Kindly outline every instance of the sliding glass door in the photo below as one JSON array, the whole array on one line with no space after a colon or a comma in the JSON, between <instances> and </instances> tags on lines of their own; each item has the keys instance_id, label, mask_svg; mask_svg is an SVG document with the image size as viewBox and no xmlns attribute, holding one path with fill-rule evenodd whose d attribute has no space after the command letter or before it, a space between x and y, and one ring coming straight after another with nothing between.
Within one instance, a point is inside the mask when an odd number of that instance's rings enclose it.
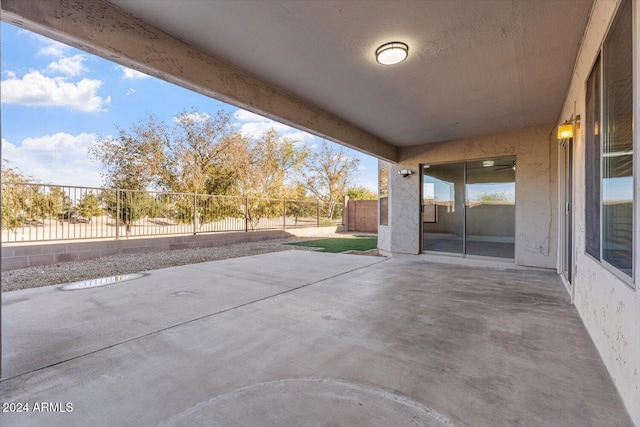
<instances>
[{"instance_id":1,"label":"sliding glass door","mask_svg":"<svg viewBox=\"0 0 640 427\"><path fill-rule=\"evenodd\" d=\"M423 168L423 205L422 209L423 225L423 250L463 254L464 210L464 163L453 163L455 164L437 165Z\"/></svg>"},{"instance_id":2,"label":"sliding glass door","mask_svg":"<svg viewBox=\"0 0 640 427\"><path fill-rule=\"evenodd\" d=\"M423 166L422 192L423 252L439 252L514 259L515 253L515 160L511 158L485 160L481 161Z\"/></svg>"},{"instance_id":3,"label":"sliding glass door","mask_svg":"<svg viewBox=\"0 0 640 427\"><path fill-rule=\"evenodd\" d=\"M506 258L514 258L515 226L515 175L513 159L501 159L467 163L466 186L466 254Z\"/></svg>"}]
</instances>

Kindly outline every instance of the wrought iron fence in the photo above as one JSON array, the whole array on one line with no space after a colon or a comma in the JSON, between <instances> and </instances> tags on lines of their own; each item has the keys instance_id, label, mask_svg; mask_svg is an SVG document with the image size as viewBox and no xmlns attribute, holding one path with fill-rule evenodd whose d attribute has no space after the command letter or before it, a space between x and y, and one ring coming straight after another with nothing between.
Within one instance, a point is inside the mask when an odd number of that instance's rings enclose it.
<instances>
[{"instance_id":1,"label":"wrought iron fence","mask_svg":"<svg viewBox=\"0 0 640 427\"><path fill-rule=\"evenodd\" d=\"M342 203L330 204L324 202L183 193L177 193L53 185L34 183L2 183L2 242L17 242L109 238L116 239L137 236L148 236L296 228L300 227L337 225L342 223Z\"/></svg>"}]
</instances>

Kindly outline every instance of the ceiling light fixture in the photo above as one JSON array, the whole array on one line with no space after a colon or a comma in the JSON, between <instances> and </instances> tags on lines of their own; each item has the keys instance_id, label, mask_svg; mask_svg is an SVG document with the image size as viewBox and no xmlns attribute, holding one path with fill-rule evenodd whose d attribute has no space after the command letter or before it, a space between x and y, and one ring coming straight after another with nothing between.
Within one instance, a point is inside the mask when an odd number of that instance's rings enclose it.
<instances>
[{"instance_id":1,"label":"ceiling light fixture","mask_svg":"<svg viewBox=\"0 0 640 427\"><path fill-rule=\"evenodd\" d=\"M383 65L393 65L399 63L403 61L407 58L408 54L408 45L404 43L400 42L391 42L383 45L378 48L375 53L377 62Z\"/></svg>"},{"instance_id":2,"label":"ceiling light fixture","mask_svg":"<svg viewBox=\"0 0 640 427\"><path fill-rule=\"evenodd\" d=\"M490 167L494 166L495 162L492 160L486 160L484 161L483 162L483 167Z\"/></svg>"}]
</instances>

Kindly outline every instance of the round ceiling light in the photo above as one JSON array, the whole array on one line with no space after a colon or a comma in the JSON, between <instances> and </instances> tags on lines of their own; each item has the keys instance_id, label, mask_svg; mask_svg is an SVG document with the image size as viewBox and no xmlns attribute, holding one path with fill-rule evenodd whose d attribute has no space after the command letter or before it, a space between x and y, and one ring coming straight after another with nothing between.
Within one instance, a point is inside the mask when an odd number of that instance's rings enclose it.
<instances>
[{"instance_id":1,"label":"round ceiling light","mask_svg":"<svg viewBox=\"0 0 640 427\"><path fill-rule=\"evenodd\" d=\"M404 43L400 42L391 42L383 45L379 47L376 51L376 58L377 62L383 65L391 65L399 63L403 61L407 58L408 54L408 45Z\"/></svg>"}]
</instances>

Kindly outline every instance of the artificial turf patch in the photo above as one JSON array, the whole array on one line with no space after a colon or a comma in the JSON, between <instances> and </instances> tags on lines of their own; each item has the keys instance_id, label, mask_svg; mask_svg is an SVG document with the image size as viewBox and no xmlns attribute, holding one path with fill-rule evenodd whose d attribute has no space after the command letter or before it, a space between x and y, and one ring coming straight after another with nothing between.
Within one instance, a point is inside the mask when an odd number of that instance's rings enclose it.
<instances>
[{"instance_id":1,"label":"artificial turf patch","mask_svg":"<svg viewBox=\"0 0 640 427\"><path fill-rule=\"evenodd\" d=\"M320 239L316 240L291 243L286 244L292 245L310 247L317 247L322 248L321 252L338 253L352 250L365 251L377 248L377 237L367 236L354 236L356 237L334 238Z\"/></svg>"}]
</instances>

